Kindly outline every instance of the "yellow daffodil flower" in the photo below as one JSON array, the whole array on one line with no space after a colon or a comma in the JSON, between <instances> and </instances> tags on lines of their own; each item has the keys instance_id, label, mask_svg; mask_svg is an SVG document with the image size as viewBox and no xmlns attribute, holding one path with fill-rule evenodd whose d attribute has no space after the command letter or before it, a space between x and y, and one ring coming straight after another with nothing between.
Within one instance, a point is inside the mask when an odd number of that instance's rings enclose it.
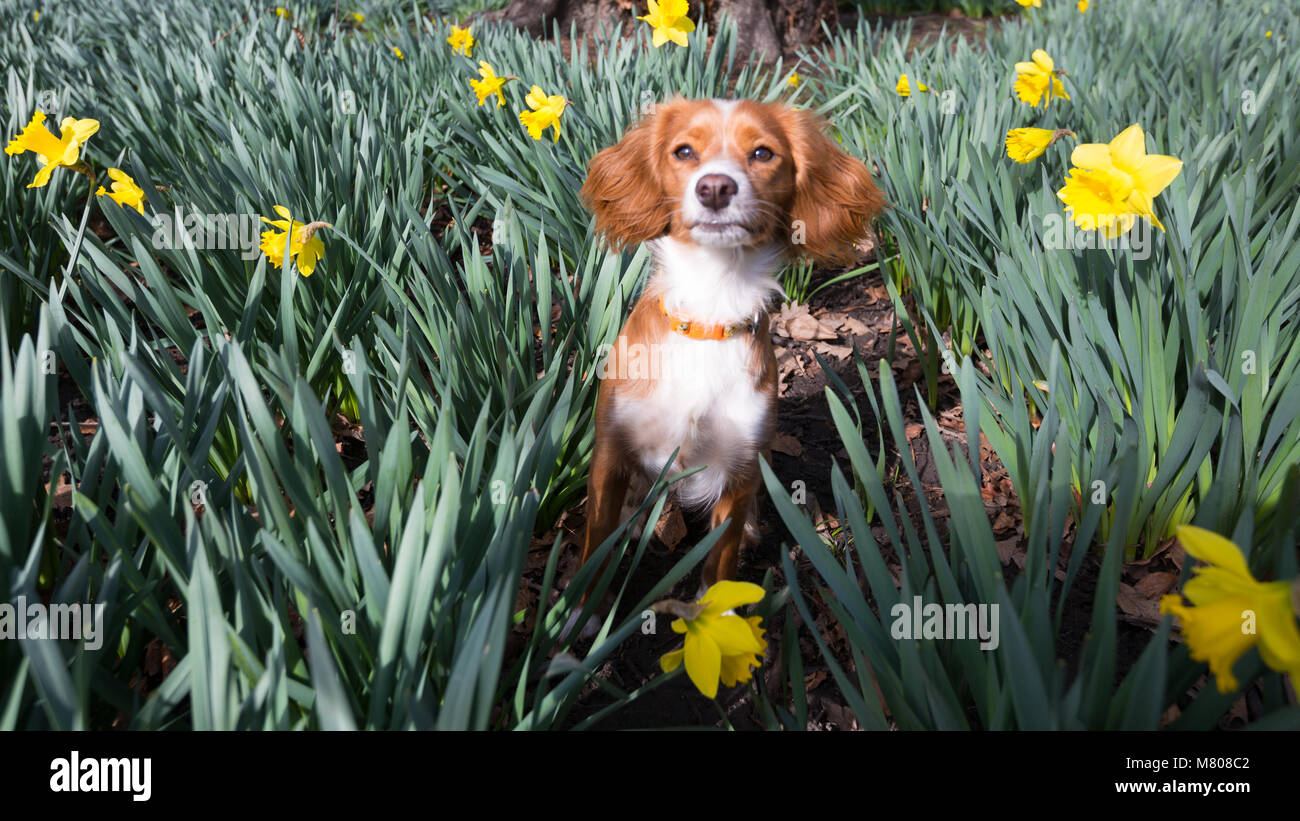
<instances>
[{"instance_id":1,"label":"yellow daffodil flower","mask_svg":"<svg viewBox=\"0 0 1300 821\"><path fill-rule=\"evenodd\" d=\"M1086 13L1090 4L1090 0L1078 0L1077 7L1080 13Z\"/></svg>"},{"instance_id":2,"label":"yellow daffodil flower","mask_svg":"<svg viewBox=\"0 0 1300 821\"><path fill-rule=\"evenodd\" d=\"M911 91L908 75L904 73L900 75L899 81L896 86L896 92L903 97L910 97ZM918 81L917 84L917 90L921 92L931 91L928 87Z\"/></svg>"},{"instance_id":3,"label":"yellow daffodil flower","mask_svg":"<svg viewBox=\"0 0 1300 821\"><path fill-rule=\"evenodd\" d=\"M284 219L278 220L271 220L262 216L262 221L280 230L263 232L260 248L275 268L283 268L286 235L289 235L289 254L295 261L299 272L305 277L311 275L324 250L323 243L315 234L321 228L331 227L329 223L321 222L313 222L305 224L292 220L289 210L285 206L275 205L275 211Z\"/></svg>"},{"instance_id":4,"label":"yellow daffodil flower","mask_svg":"<svg viewBox=\"0 0 1300 821\"><path fill-rule=\"evenodd\" d=\"M649 23L653 29L652 44L657 48L670 41L685 48L688 44L687 35L695 30L695 24L686 16L690 10L688 0L648 0L648 14L637 18Z\"/></svg>"},{"instance_id":5,"label":"yellow daffodil flower","mask_svg":"<svg viewBox=\"0 0 1300 821\"><path fill-rule=\"evenodd\" d=\"M1135 124L1126 129L1108 144L1081 144L1071 154L1072 167L1058 196L1071 211L1074 222L1083 230L1100 230L1106 238L1115 238L1130 230L1137 216L1145 217L1163 231L1163 226L1153 213L1153 198L1160 194L1180 172L1183 162L1170 156L1145 154L1145 134L1139 125Z\"/></svg>"},{"instance_id":6,"label":"yellow daffodil flower","mask_svg":"<svg viewBox=\"0 0 1300 821\"><path fill-rule=\"evenodd\" d=\"M1054 62L1043 49L1036 49L1032 55L1032 61L1015 63L1017 75L1014 85L1014 91L1021 101L1036 108L1042 99L1046 108L1054 96L1070 100L1060 79L1055 76Z\"/></svg>"},{"instance_id":7,"label":"yellow daffodil flower","mask_svg":"<svg viewBox=\"0 0 1300 821\"><path fill-rule=\"evenodd\" d=\"M20 134L11 139L5 149L5 154L16 155L28 151L34 152L42 166L27 188L42 187L47 184L55 168L75 166L79 160L81 147L99 128L99 122L92 119L65 118L61 124L61 137L57 138L44 126L45 114L37 109L29 123Z\"/></svg>"},{"instance_id":8,"label":"yellow daffodil flower","mask_svg":"<svg viewBox=\"0 0 1300 821\"><path fill-rule=\"evenodd\" d=\"M120 206L134 208L143 216L144 193L132 177L117 168L109 168L107 174L113 180L111 193L101 185L96 192L96 196L102 196L106 194Z\"/></svg>"},{"instance_id":9,"label":"yellow daffodil flower","mask_svg":"<svg viewBox=\"0 0 1300 821\"><path fill-rule=\"evenodd\" d=\"M796 72L792 72L785 82L792 87L797 87L801 83L802 79L800 75Z\"/></svg>"},{"instance_id":10,"label":"yellow daffodil flower","mask_svg":"<svg viewBox=\"0 0 1300 821\"><path fill-rule=\"evenodd\" d=\"M399 60L405 60L404 55L398 47L394 46L392 50L395 55L396 55Z\"/></svg>"},{"instance_id":11,"label":"yellow daffodil flower","mask_svg":"<svg viewBox=\"0 0 1300 821\"><path fill-rule=\"evenodd\" d=\"M521 112L519 118L534 140L540 140L546 127L553 127L553 140L558 141L560 134L560 118L567 104L567 100L561 95L546 95L539 86L533 85L525 100L532 111Z\"/></svg>"},{"instance_id":12,"label":"yellow daffodil flower","mask_svg":"<svg viewBox=\"0 0 1300 821\"><path fill-rule=\"evenodd\" d=\"M453 52L462 54L467 57L471 57L471 50L475 43L475 41L471 33L470 27L461 28L452 23L452 34L447 38L447 42L452 46Z\"/></svg>"},{"instance_id":13,"label":"yellow daffodil flower","mask_svg":"<svg viewBox=\"0 0 1300 821\"><path fill-rule=\"evenodd\" d=\"M1030 8L1028 7L1041 8L1042 6L1042 0L1016 0L1023 7Z\"/></svg>"},{"instance_id":14,"label":"yellow daffodil flower","mask_svg":"<svg viewBox=\"0 0 1300 821\"><path fill-rule=\"evenodd\" d=\"M290 11L283 7L277 7L274 12L277 17L284 19L290 19L291 15Z\"/></svg>"},{"instance_id":15,"label":"yellow daffodil flower","mask_svg":"<svg viewBox=\"0 0 1300 821\"><path fill-rule=\"evenodd\" d=\"M485 61L479 61L479 73L482 80L469 79L470 84L478 99L478 103L481 107L493 94L497 95L498 101L498 107L503 107L505 103L501 90L505 82L515 78L507 76L503 77L496 75L489 63Z\"/></svg>"},{"instance_id":16,"label":"yellow daffodil flower","mask_svg":"<svg viewBox=\"0 0 1300 821\"><path fill-rule=\"evenodd\" d=\"M763 588L750 582L719 581L706 591L698 602L705 606L694 619L677 618L671 625L672 631L685 635L684 648L666 654L660 658L661 669L667 674L685 662L687 674L700 692L711 699L716 697L719 683L729 686L750 681L752 668L761 663L766 644L758 616L744 618L727 612L740 606L757 602L764 596Z\"/></svg>"},{"instance_id":17,"label":"yellow daffodil flower","mask_svg":"<svg viewBox=\"0 0 1300 821\"><path fill-rule=\"evenodd\" d=\"M354 21L359 24L365 22L365 17L363 13L357 12L352 12L351 15Z\"/></svg>"},{"instance_id":18,"label":"yellow daffodil flower","mask_svg":"<svg viewBox=\"0 0 1300 821\"><path fill-rule=\"evenodd\" d=\"M1184 585L1183 594L1193 604L1185 606L1178 594L1168 594L1160 600L1161 613L1178 616L1192 660L1208 662L1221 694L1237 690L1238 682L1231 672L1235 662L1257 644L1264 663L1272 669L1289 675L1293 686L1300 687L1300 630L1297 626L1292 584L1285 581L1259 582L1251 575L1242 552L1233 542L1213 532L1192 526L1179 526L1175 534L1189 554L1207 564L1194 567L1194 577Z\"/></svg>"},{"instance_id":19,"label":"yellow daffodil flower","mask_svg":"<svg viewBox=\"0 0 1300 821\"><path fill-rule=\"evenodd\" d=\"M1074 136L1074 132L1064 129L1019 128L1008 131L1006 139L1006 145L1008 157L1019 163L1028 163L1044 153L1049 146L1064 136Z\"/></svg>"}]
</instances>

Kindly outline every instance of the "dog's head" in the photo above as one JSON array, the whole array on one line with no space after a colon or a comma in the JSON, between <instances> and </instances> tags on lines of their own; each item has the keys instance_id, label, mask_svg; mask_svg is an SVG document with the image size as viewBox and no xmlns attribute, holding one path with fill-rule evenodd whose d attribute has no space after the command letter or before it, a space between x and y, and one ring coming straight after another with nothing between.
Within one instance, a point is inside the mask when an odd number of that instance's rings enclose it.
<instances>
[{"instance_id":1,"label":"dog's head","mask_svg":"<svg viewBox=\"0 0 1300 821\"><path fill-rule=\"evenodd\" d=\"M885 202L863 163L843 151L823 133L824 121L809 112L777 104L716 100L680 100L662 104L628 131L620 143L598 153L591 162L581 196L596 216L597 228L618 248L668 234L683 242L716 247L750 247L777 241L820 260L835 261L851 257L853 246Z\"/></svg>"}]
</instances>

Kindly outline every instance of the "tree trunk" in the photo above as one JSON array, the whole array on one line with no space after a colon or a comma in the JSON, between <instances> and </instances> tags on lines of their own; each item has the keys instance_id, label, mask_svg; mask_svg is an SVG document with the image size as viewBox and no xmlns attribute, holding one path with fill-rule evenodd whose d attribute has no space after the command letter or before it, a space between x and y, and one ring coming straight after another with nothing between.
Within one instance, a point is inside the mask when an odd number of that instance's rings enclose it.
<instances>
[{"instance_id":1,"label":"tree trunk","mask_svg":"<svg viewBox=\"0 0 1300 821\"><path fill-rule=\"evenodd\" d=\"M701 0L692 4L690 16L697 24L706 20L715 31L720 17L725 12L736 25L738 55L761 54L764 59L771 60L793 49L815 42L820 37L822 20L834 24L837 14L835 0ZM538 36L549 36L554 22L559 22L561 32L566 33L574 24L581 36L599 36L602 30L620 35L635 31L636 17L647 13L647 4L642 0L514 0L504 9L483 14L485 19L505 20Z\"/></svg>"}]
</instances>

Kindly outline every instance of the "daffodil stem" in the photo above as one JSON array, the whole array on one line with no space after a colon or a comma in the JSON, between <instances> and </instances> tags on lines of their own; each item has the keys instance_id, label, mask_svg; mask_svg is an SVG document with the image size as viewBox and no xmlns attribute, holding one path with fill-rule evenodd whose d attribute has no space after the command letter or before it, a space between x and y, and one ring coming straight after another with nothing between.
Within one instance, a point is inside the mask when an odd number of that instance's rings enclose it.
<instances>
[{"instance_id":1,"label":"daffodil stem","mask_svg":"<svg viewBox=\"0 0 1300 821\"><path fill-rule=\"evenodd\" d=\"M80 161L75 165L71 167L72 171L82 174L88 178L90 182L90 186L87 200L89 201L95 194L97 179L91 166L84 161Z\"/></svg>"},{"instance_id":2,"label":"daffodil stem","mask_svg":"<svg viewBox=\"0 0 1300 821\"><path fill-rule=\"evenodd\" d=\"M722 719L724 725L727 730L735 732L735 729L725 711L716 698L711 701L717 709Z\"/></svg>"},{"instance_id":3,"label":"daffodil stem","mask_svg":"<svg viewBox=\"0 0 1300 821\"><path fill-rule=\"evenodd\" d=\"M209 44L214 46L247 23L248 19L246 14L241 21L241 22L228 31L222 34Z\"/></svg>"}]
</instances>

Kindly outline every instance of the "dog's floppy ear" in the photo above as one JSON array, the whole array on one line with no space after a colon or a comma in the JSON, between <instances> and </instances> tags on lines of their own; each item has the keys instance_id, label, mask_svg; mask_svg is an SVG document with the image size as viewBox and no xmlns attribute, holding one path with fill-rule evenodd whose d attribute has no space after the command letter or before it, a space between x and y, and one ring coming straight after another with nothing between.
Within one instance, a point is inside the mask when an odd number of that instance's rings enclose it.
<instances>
[{"instance_id":1,"label":"dog's floppy ear","mask_svg":"<svg viewBox=\"0 0 1300 821\"><path fill-rule=\"evenodd\" d=\"M884 195L874 184L869 170L862 162L846 153L824 133L825 121L808 111L785 109L780 115L791 147L795 169L795 191L790 211L796 252L803 250L821 262L848 262L854 258L854 245L866 235L870 223L885 205Z\"/></svg>"},{"instance_id":2,"label":"dog's floppy ear","mask_svg":"<svg viewBox=\"0 0 1300 821\"><path fill-rule=\"evenodd\" d=\"M664 234L669 230L673 204L662 187L656 163L659 159L659 143L657 121L664 113L662 108L634 125L618 144L600 151L589 163L587 178L580 192L584 203L595 214L597 231L605 236L615 249L637 244Z\"/></svg>"}]
</instances>

